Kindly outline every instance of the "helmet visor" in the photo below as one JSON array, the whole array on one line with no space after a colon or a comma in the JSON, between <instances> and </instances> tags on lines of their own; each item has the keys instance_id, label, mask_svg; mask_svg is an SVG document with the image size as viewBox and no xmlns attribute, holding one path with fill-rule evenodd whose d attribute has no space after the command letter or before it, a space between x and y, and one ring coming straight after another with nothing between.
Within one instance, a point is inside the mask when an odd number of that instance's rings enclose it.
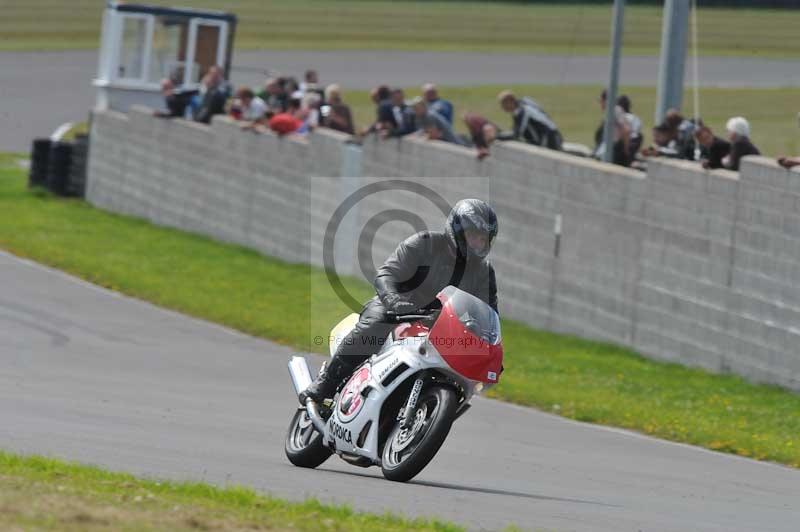
<instances>
[{"instance_id":1,"label":"helmet visor","mask_svg":"<svg viewBox=\"0 0 800 532\"><path fill-rule=\"evenodd\" d=\"M491 246L491 243L493 235L489 232L476 229L465 229L464 234L465 240L470 251L476 255L483 257L487 255Z\"/></svg>"}]
</instances>

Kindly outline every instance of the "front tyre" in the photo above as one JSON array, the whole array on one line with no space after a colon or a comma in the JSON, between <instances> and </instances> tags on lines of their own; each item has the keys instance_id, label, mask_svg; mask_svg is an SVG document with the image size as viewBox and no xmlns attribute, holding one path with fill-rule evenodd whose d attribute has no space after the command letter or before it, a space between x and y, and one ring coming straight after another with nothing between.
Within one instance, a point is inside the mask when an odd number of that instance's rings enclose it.
<instances>
[{"instance_id":1,"label":"front tyre","mask_svg":"<svg viewBox=\"0 0 800 532\"><path fill-rule=\"evenodd\" d=\"M328 459L333 452L323 444L322 436L315 429L305 409L298 409L291 422L287 434L285 444L285 453L290 462L296 466L308 468L316 468Z\"/></svg>"},{"instance_id":2,"label":"front tyre","mask_svg":"<svg viewBox=\"0 0 800 532\"><path fill-rule=\"evenodd\" d=\"M445 440L453 423L458 404L458 398L455 391L448 387L437 386L424 390L420 396L414 414L414 421L408 429L401 429L401 421L397 421L383 448L381 466L384 477L389 480L403 482L410 480L420 472L433 458Z\"/></svg>"}]
</instances>

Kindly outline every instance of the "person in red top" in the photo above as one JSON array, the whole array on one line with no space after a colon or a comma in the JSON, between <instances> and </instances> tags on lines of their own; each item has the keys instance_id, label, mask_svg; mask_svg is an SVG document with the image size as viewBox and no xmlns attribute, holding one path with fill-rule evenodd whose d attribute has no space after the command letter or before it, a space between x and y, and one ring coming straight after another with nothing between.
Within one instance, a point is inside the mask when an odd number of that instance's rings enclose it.
<instances>
[{"instance_id":1,"label":"person in red top","mask_svg":"<svg viewBox=\"0 0 800 532\"><path fill-rule=\"evenodd\" d=\"M479 114L472 112L466 112L463 117L466 126L470 134L472 142L477 150L477 155L478 159L482 159L489 155L489 145L494 141L499 130L498 126Z\"/></svg>"},{"instance_id":2,"label":"person in red top","mask_svg":"<svg viewBox=\"0 0 800 532\"><path fill-rule=\"evenodd\" d=\"M271 130L281 136L296 132L303 126L303 121L298 116L300 109L299 101L294 99L290 99L287 105L286 111L276 114L269 119L268 126Z\"/></svg>"}]
</instances>

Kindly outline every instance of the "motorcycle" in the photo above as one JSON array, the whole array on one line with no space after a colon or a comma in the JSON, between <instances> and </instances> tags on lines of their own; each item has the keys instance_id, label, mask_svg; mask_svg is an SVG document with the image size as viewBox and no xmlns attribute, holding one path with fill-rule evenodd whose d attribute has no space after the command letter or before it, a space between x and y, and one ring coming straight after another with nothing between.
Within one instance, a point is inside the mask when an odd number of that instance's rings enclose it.
<instances>
[{"instance_id":1,"label":"motorcycle","mask_svg":"<svg viewBox=\"0 0 800 532\"><path fill-rule=\"evenodd\" d=\"M469 410L471 397L498 382L502 367L503 350L501 340L499 316L490 306L476 297L453 286L447 286L437 296L439 308L413 315L387 316L398 324L388 336L381 349L357 368L349 379L338 388L334 398L320 405L310 399L295 412L288 430L285 443L286 456L294 466L316 468L334 453L350 464L361 467L380 466L385 479L403 482L412 479L432 460L445 440L454 421ZM299 395L312 381L305 357L295 356L288 363L295 392ZM334 354L336 347L352 329L358 319L358 314L351 314L331 330L330 354Z\"/></svg>"}]
</instances>

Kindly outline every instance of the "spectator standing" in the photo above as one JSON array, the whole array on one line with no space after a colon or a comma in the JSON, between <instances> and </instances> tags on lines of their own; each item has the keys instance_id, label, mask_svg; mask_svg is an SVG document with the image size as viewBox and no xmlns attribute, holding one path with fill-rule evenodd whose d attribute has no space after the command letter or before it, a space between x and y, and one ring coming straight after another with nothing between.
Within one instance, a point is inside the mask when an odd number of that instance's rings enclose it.
<instances>
[{"instance_id":1,"label":"spectator standing","mask_svg":"<svg viewBox=\"0 0 800 532\"><path fill-rule=\"evenodd\" d=\"M180 92L175 90L174 82L170 78L166 78L161 81L161 92L165 100L166 111L155 111L153 115L164 118L184 118L186 115L186 110L189 105L191 100L198 92L197 90Z\"/></svg>"},{"instance_id":2,"label":"spectator standing","mask_svg":"<svg viewBox=\"0 0 800 532\"><path fill-rule=\"evenodd\" d=\"M302 98L302 92L300 89L300 84L296 78L292 77L278 78L282 80L283 92L293 99L296 92L300 92L300 98Z\"/></svg>"},{"instance_id":3,"label":"spectator standing","mask_svg":"<svg viewBox=\"0 0 800 532\"><path fill-rule=\"evenodd\" d=\"M612 163L623 166L630 166L632 160L630 143L631 135L629 122L626 118L626 114L624 109L621 105L617 104L614 111ZM605 113L607 106L607 91L603 89L598 101L603 114L603 118L595 132L595 147L592 156L596 159L603 160L605 156L606 144L604 137L605 117Z\"/></svg>"},{"instance_id":4,"label":"spectator standing","mask_svg":"<svg viewBox=\"0 0 800 532\"><path fill-rule=\"evenodd\" d=\"M319 84L317 70L310 69L305 71L304 76L304 81L300 83L299 90L305 94L309 92L313 92L317 93L322 97L323 93L318 84Z\"/></svg>"},{"instance_id":5,"label":"spectator standing","mask_svg":"<svg viewBox=\"0 0 800 532\"><path fill-rule=\"evenodd\" d=\"M391 110L391 116L385 116L383 121L384 125L384 136L400 137L412 133L416 131L415 116L414 110L406 104L403 90L398 88L391 91L390 101L391 106L386 108Z\"/></svg>"},{"instance_id":6,"label":"spectator standing","mask_svg":"<svg viewBox=\"0 0 800 532\"><path fill-rule=\"evenodd\" d=\"M431 83L427 83L422 86L422 96L426 103L429 109L437 113L444 118L452 127L453 119L453 106L451 102L439 98L437 87Z\"/></svg>"},{"instance_id":7,"label":"spectator standing","mask_svg":"<svg viewBox=\"0 0 800 532\"><path fill-rule=\"evenodd\" d=\"M562 146L562 136L554 122L534 100L525 97L517 99L511 91L505 90L498 95L498 100L503 110L511 114L513 121L513 131L499 134L497 138L501 140L518 140L532 144L556 150L560 150Z\"/></svg>"},{"instance_id":8,"label":"spectator standing","mask_svg":"<svg viewBox=\"0 0 800 532\"><path fill-rule=\"evenodd\" d=\"M206 123L210 123L212 116L225 113L225 105L228 99L231 95L231 86L224 80L222 70L219 66L214 65L210 68L203 78L200 92L201 96L199 106L195 109L194 116L195 121Z\"/></svg>"},{"instance_id":9,"label":"spectator standing","mask_svg":"<svg viewBox=\"0 0 800 532\"><path fill-rule=\"evenodd\" d=\"M319 126L320 122L320 108L322 104L322 98L318 92L308 90L310 91L305 92L302 101L301 110L307 118L305 119L308 129L312 129Z\"/></svg>"},{"instance_id":10,"label":"spectator standing","mask_svg":"<svg viewBox=\"0 0 800 532\"><path fill-rule=\"evenodd\" d=\"M632 103L630 99L627 95L620 95L617 100L617 104L624 112L624 118L627 124L628 130L629 140L626 152L627 158L629 162L634 160L636 155L639 151L643 143L644 138L642 132L642 122L640 118L632 112Z\"/></svg>"},{"instance_id":11,"label":"spectator standing","mask_svg":"<svg viewBox=\"0 0 800 532\"><path fill-rule=\"evenodd\" d=\"M325 92L325 99L326 105L321 108L322 122L323 126L351 135L355 134L351 110L342 100L341 90L339 84L331 84L326 87Z\"/></svg>"},{"instance_id":12,"label":"spectator standing","mask_svg":"<svg viewBox=\"0 0 800 532\"><path fill-rule=\"evenodd\" d=\"M267 105L269 110L273 113L277 114L282 113L287 109L288 96L285 91L278 78L268 78L265 82L264 88L258 95Z\"/></svg>"},{"instance_id":13,"label":"spectator standing","mask_svg":"<svg viewBox=\"0 0 800 532\"><path fill-rule=\"evenodd\" d=\"M391 109L392 106L390 97L392 92L389 87L385 85L380 85L370 90L370 98L376 106L376 119L369 127L362 130L360 134L364 135L375 132L379 132L385 129L389 129L396 126L393 121Z\"/></svg>"},{"instance_id":14,"label":"spectator standing","mask_svg":"<svg viewBox=\"0 0 800 532\"><path fill-rule=\"evenodd\" d=\"M730 154L731 147L730 143L721 138L715 136L710 128L705 126L701 126L695 130L695 137L697 142L700 147L700 161L703 167L707 169L716 169L723 168L722 159Z\"/></svg>"},{"instance_id":15,"label":"spectator standing","mask_svg":"<svg viewBox=\"0 0 800 532\"><path fill-rule=\"evenodd\" d=\"M731 144L731 149L729 155L722 159L724 167L735 171L739 170L742 157L749 155L760 155L760 151L753 145L749 138L750 132L750 126L748 121L742 117L739 116L729 119L726 125L727 134Z\"/></svg>"}]
</instances>

